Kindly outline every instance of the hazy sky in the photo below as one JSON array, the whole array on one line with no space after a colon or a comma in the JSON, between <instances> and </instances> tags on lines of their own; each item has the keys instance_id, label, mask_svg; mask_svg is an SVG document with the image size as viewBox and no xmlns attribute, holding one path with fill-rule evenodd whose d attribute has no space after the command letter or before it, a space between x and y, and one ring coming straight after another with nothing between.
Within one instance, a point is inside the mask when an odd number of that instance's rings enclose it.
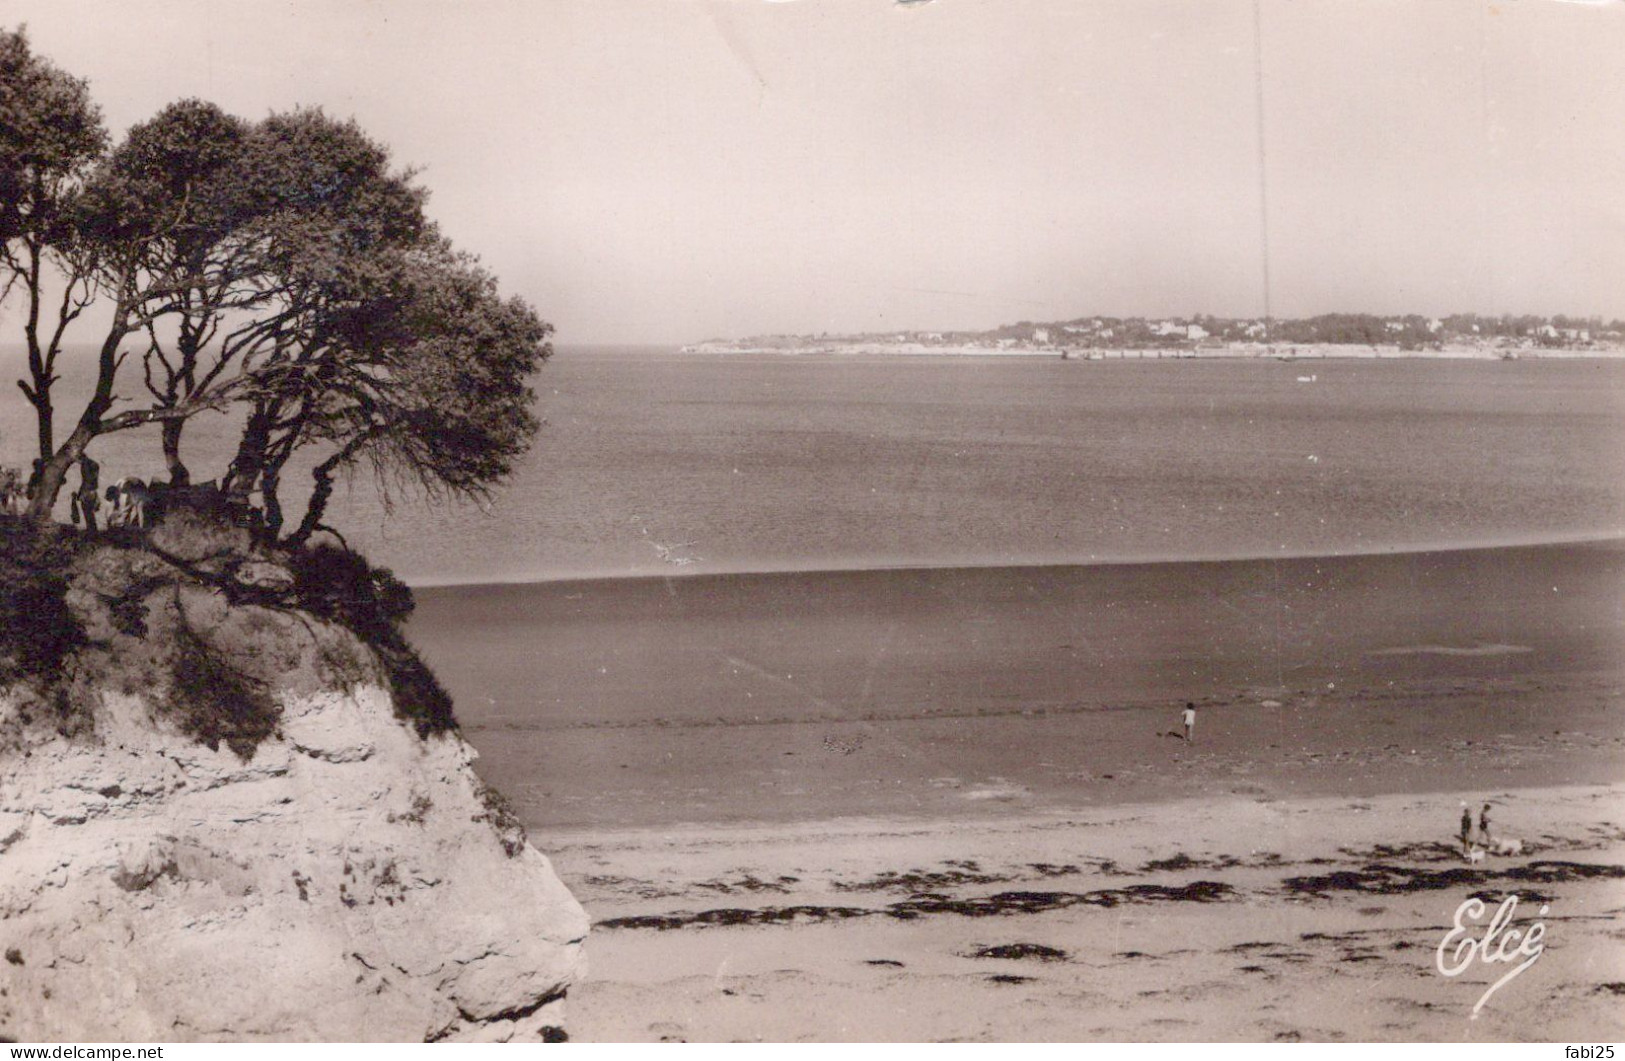
<instances>
[{"instance_id":1,"label":"hazy sky","mask_svg":"<svg viewBox=\"0 0 1625 1061\"><path fill-rule=\"evenodd\" d=\"M176 97L203 96L249 118L307 103L355 119L423 173L437 220L558 326L560 342L678 341L761 332L973 327L1086 314L1262 313L1266 227L1271 310L1281 316L1333 310L1625 314L1625 4L1459 0L1064 0L949 0L903 5L881 0L141 0L0 0L3 23L27 22L36 50L87 79L117 133Z\"/></svg>"}]
</instances>

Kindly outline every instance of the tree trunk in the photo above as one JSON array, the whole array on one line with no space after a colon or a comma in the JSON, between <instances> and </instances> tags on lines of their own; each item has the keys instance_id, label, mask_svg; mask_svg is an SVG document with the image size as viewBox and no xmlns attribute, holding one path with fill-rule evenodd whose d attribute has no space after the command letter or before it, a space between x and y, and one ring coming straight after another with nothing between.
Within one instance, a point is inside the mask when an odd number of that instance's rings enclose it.
<instances>
[{"instance_id":1,"label":"tree trunk","mask_svg":"<svg viewBox=\"0 0 1625 1061\"><path fill-rule=\"evenodd\" d=\"M284 519L278 495L279 481L279 468L267 468L263 473L261 479L261 488L264 511L264 532L267 542L275 542L279 535Z\"/></svg>"},{"instance_id":2,"label":"tree trunk","mask_svg":"<svg viewBox=\"0 0 1625 1061\"><path fill-rule=\"evenodd\" d=\"M102 419L112 406L114 382L119 363L118 348L129 331L130 304L121 297L114 311L113 319L99 352L96 390L67 440L40 463L27 514L35 523L50 523L56 500L64 484L68 470L84 453L86 448L103 429ZM131 267L127 266L116 287L121 291L127 283Z\"/></svg>"},{"instance_id":3,"label":"tree trunk","mask_svg":"<svg viewBox=\"0 0 1625 1061\"><path fill-rule=\"evenodd\" d=\"M29 261L27 281L29 303L24 327L31 387L24 387L24 393L36 410L38 453L40 461L48 460L54 448L53 409L50 397L52 382L39 342L40 305L42 299L41 284L41 250L33 240L28 240Z\"/></svg>"},{"instance_id":4,"label":"tree trunk","mask_svg":"<svg viewBox=\"0 0 1625 1061\"><path fill-rule=\"evenodd\" d=\"M169 473L169 482L172 487L184 487L190 484L189 472L178 455L184 420L164 420L161 427L163 456Z\"/></svg>"},{"instance_id":5,"label":"tree trunk","mask_svg":"<svg viewBox=\"0 0 1625 1061\"><path fill-rule=\"evenodd\" d=\"M262 476L265 467L272 415L263 405L257 405L247 421L236 453L222 481L222 488L228 494L240 500L246 499Z\"/></svg>"},{"instance_id":6,"label":"tree trunk","mask_svg":"<svg viewBox=\"0 0 1625 1061\"><path fill-rule=\"evenodd\" d=\"M288 540L292 545L303 546L320 525L328 503L334 490L335 481L328 461L315 470L316 484L311 496L305 515L298 527Z\"/></svg>"},{"instance_id":7,"label":"tree trunk","mask_svg":"<svg viewBox=\"0 0 1625 1061\"><path fill-rule=\"evenodd\" d=\"M334 490L337 471L352 460L357 452L380 433L377 428L363 432L354 438L337 452L313 468L315 484L304 518L288 540L292 545L303 546L320 525Z\"/></svg>"},{"instance_id":8,"label":"tree trunk","mask_svg":"<svg viewBox=\"0 0 1625 1061\"><path fill-rule=\"evenodd\" d=\"M181 359L180 368L169 377L163 404L173 406L180 400L191 401L196 395L196 366L202 327L188 314L182 318L177 346ZM186 420L166 420L162 426L162 449L172 488L190 485L189 471L179 457L181 439ZM194 271L201 269L201 263L194 263Z\"/></svg>"},{"instance_id":9,"label":"tree trunk","mask_svg":"<svg viewBox=\"0 0 1625 1061\"><path fill-rule=\"evenodd\" d=\"M41 403L37 408L38 433L39 449L42 454L49 453L54 445L53 409L48 394L41 393Z\"/></svg>"},{"instance_id":10,"label":"tree trunk","mask_svg":"<svg viewBox=\"0 0 1625 1061\"><path fill-rule=\"evenodd\" d=\"M41 458L47 460L54 447L53 409L48 389L41 389L38 383L32 392L25 392L36 409L38 450Z\"/></svg>"},{"instance_id":11,"label":"tree trunk","mask_svg":"<svg viewBox=\"0 0 1625 1061\"><path fill-rule=\"evenodd\" d=\"M100 413L92 417L89 408L74 431L57 451L40 464L27 514L34 522L44 524L51 521L55 502L62 489L69 471L84 453L89 444L97 435L96 427L99 423Z\"/></svg>"}]
</instances>

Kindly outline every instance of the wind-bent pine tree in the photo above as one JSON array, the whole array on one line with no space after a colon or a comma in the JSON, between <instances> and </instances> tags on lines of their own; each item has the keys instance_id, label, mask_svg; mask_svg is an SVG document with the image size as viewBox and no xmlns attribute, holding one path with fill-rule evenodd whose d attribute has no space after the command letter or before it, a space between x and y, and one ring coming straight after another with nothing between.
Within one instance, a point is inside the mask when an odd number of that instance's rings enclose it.
<instances>
[{"instance_id":1,"label":"wind-bent pine tree","mask_svg":"<svg viewBox=\"0 0 1625 1061\"><path fill-rule=\"evenodd\" d=\"M194 476L181 451L186 423L207 410L242 409L246 426L220 478L223 490L260 513L263 536L302 544L320 528L337 477L359 467L373 471L387 504L407 485L433 496L481 497L510 472L538 430L528 378L549 354L549 327L521 300L499 296L494 278L441 237L424 212L427 193L354 123L304 109L248 123L202 100L182 100L135 127L111 151L85 85L31 53L23 33L0 31L0 236L6 280L0 299L20 287L27 301L28 378L19 382L38 414L39 459L28 489L30 516L47 522L70 469L98 437L155 423L171 486L185 486ZM66 437L58 438L52 395L68 330L98 302L107 312L92 366L95 389ZM286 536L282 478L296 452L315 453L311 502Z\"/></svg>"}]
</instances>

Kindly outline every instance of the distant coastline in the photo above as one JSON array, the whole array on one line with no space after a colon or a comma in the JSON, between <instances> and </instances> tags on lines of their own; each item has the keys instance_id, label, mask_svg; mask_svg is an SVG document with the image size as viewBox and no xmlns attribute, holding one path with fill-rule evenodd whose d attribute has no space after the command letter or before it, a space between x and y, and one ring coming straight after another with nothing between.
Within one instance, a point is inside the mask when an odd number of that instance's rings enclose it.
<instances>
[{"instance_id":1,"label":"distant coastline","mask_svg":"<svg viewBox=\"0 0 1625 1061\"><path fill-rule=\"evenodd\" d=\"M1434 350L1405 350L1399 347L1334 344L1257 346L1253 345L1150 348L1015 347L1005 349L976 346L935 346L926 344L810 341L806 345L786 344L768 345L750 340L712 341L682 346L681 354L807 355L937 357L1052 358L1075 361L1240 359L1288 361L1345 359L1382 360L1422 359L1426 360L1625 359L1625 347L1589 347L1584 349L1447 347Z\"/></svg>"},{"instance_id":2,"label":"distant coastline","mask_svg":"<svg viewBox=\"0 0 1625 1061\"><path fill-rule=\"evenodd\" d=\"M1625 358L1625 321L1592 318L1454 315L1441 318L1355 314L1329 314L1303 319L1093 317L1043 323L1024 321L981 332L909 331L839 335L762 335L736 339L710 339L681 347L683 354L730 354L1057 357L1076 360L1247 359L1443 359L1514 360L1522 358Z\"/></svg>"}]
</instances>

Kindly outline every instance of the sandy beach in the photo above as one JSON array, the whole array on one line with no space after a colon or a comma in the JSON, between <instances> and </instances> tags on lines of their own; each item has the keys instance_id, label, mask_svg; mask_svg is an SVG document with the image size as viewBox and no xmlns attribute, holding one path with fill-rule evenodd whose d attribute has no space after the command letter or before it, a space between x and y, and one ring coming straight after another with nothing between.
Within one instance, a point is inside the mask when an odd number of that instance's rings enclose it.
<instances>
[{"instance_id":1,"label":"sandy beach","mask_svg":"<svg viewBox=\"0 0 1625 1061\"><path fill-rule=\"evenodd\" d=\"M704 576L422 590L412 632L452 691L484 776L504 792L595 920L589 977L572 993L572 1032L582 1039L1618 1038L1625 909L1625 545L1600 543L1233 562ZM1541 959L1469 1021L1474 1002L1501 971L1440 975L1433 953L1462 901L1519 894L1519 921L1544 920L1549 945ZM1496 833L1521 839L1524 852L1468 866L1453 838L1462 803L1490 802ZM1198 704L1196 742L1175 735L1184 701Z\"/></svg>"},{"instance_id":2,"label":"sandy beach","mask_svg":"<svg viewBox=\"0 0 1625 1061\"><path fill-rule=\"evenodd\" d=\"M1625 832L1618 824L1624 788L1616 786L1486 792L1506 833L1528 837L1525 856L1466 867L1439 821L1456 807L1432 797L1288 800L1230 798L1104 808L1073 816L944 823L849 821L779 827L663 830L549 836L564 877L595 918L588 976L572 994L572 1032L589 1040L1509 1040L1616 1039L1625 1033L1625 909ZM1464 898L1478 894L1492 912L1509 893L1520 897L1515 924L1545 923L1545 947L1538 960L1471 1016L1476 999L1511 967L1476 964L1454 978L1438 972L1436 952Z\"/></svg>"}]
</instances>

